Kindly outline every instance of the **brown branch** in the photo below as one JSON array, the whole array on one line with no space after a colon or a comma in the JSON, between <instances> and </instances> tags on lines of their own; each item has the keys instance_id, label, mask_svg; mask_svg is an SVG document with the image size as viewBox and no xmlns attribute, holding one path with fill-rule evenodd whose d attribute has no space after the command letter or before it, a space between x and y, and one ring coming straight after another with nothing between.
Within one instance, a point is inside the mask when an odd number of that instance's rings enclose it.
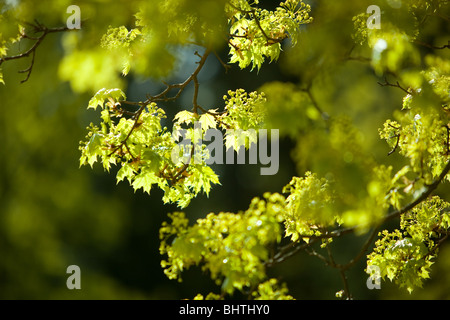
<instances>
[{"instance_id":1,"label":"brown branch","mask_svg":"<svg viewBox=\"0 0 450 320\"><path fill-rule=\"evenodd\" d=\"M27 39L35 41L33 45L26 51L22 53L12 56L0 57L0 66L4 62L12 60L16 60L24 58L32 55L31 63L28 68L19 71L19 73L28 73L25 79L20 82L22 83L26 82L29 78L31 74L34 64L35 58L35 54L37 49L47 35L53 33L69 31L73 30L66 27L48 28L35 20L35 24L27 23L34 28L32 32L35 33L41 33L41 35L37 37L32 37L25 33L25 32L21 35L21 39Z\"/></svg>"},{"instance_id":2,"label":"brown branch","mask_svg":"<svg viewBox=\"0 0 450 320\"><path fill-rule=\"evenodd\" d=\"M382 83L378 81L377 82L380 86L385 87L387 86L392 87L398 88L402 90L404 92L413 96L414 92L408 90L402 87L398 81L394 84L389 82L385 76L384 80L384 83Z\"/></svg>"},{"instance_id":3,"label":"brown branch","mask_svg":"<svg viewBox=\"0 0 450 320\"><path fill-rule=\"evenodd\" d=\"M31 74L33 66L34 66L35 54L36 51L34 50L32 53L32 57L31 62L29 67L23 70L17 71L20 73L27 73L27 75L25 79L21 80L21 83L27 82Z\"/></svg>"},{"instance_id":4,"label":"brown branch","mask_svg":"<svg viewBox=\"0 0 450 320\"><path fill-rule=\"evenodd\" d=\"M393 84L387 81L387 79L385 76L385 83L377 82L380 86L387 86L396 87L400 89L406 93L412 95L415 93L406 89L400 85L398 81L397 80L396 84Z\"/></svg>"},{"instance_id":5,"label":"brown branch","mask_svg":"<svg viewBox=\"0 0 450 320\"><path fill-rule=\"evenodd\" d=\"M231 66L225 63L220 57L216 51L213 52L215 56L220 63L223 67L225 69L225 73L227 73L230 68L231 70Z\"/></svg>"},{"instance_id":6,"label":"brown branch","mask_svg":"<svg viewBox=\"0 0 450 320\"><path fill-rule=\"evenodd\" d=\"M262 27L258 18L256 15L256 11L254 8L252 11L252 15L256 24L265 38L268 44L274 44L282 41L283 39L280 40L280 39L273 38L268 36L265 31Z\"/></svg>"},{"instance_id":7,"label":"brown branch","mask_svg":"<svg viewBox=\"0 0 450 320\"><path fill-rule=\"evenodd\" d=\"M397 138L396 143L392 150L388 153L388 156L394 153L398 147L399 146L400 138L400 134L397 134L393 137Z\"/></svg>"},{"instance_id":8,"label":"brown branch","mask_svg":"<svg viewBox=\"0 0 450 320\"><path fill-rule=\"evenodd\" d=\"M276 254L271 258L264 262L265 267L271 267L276 264L280 263L291 257L297 253L311 246L318 241L317 237L316 239L312 239L311 241L303 243L296 242L292 242L285 246L281 248L280 249L278 253Z\"/></svg>"},{"instance_id":9,"label":"brown branch","mask_svg":"<svg viewBox=\"0 0 450 320\"><path fill-rule=\"evenodd\" d=\"M346 295L347 299L352 299L352 295L350 294L348 282L347 276L345 272L345 270L340 270L340 274L343 282L344 284L344 294Z\"/></svg>"},{"instance_id":10,"label":"brown branch","mask_svg":"<svg viewBox=\"0 0 450 320\"><path fill-rule=\"evenodd\" d=\"M448 238L450 234L448 231L447 231L443 237L439 239L436 245L421 258L422 259L424 259L433 254L437 251Z\"/></svg>"},{"instance_id":11,"label":"brown branch","mask_svg":"<svg viewBox=\"0 0 450 320\"><path fill-rule=\"evenodd\" d=\"M448 123L447 125L443 126L446 128L447 134L447 142L446 140L447 150L446 155L450 155L450 128Z\"/></svg>"},{"instance_id":12,"label":"brown branch","mask_svg":"<svg viewBox=\"0 0 450 320\"><path fill-rule=\"evenodd\" d=\"M448 238L450 234L447 232L444 237L442 237L434 247L428 254L431 254L435 252L438 248L442 246L442 245Z\"/></svg>"},{"instance_id":13,"label":"brown branch","mask_svg":"<svg viewBox=\"0 0 450 320\"><path fill-rule=\"evenodd\" d=\"M199 89L199 84L197 76L203 67L211 51L207 48L202 56L197 52L194 54L200 57L200 61L197 62L198 66L194 71L183 83L175 84L166 84L166 89L154 96L147 96L147 100L141 102L121 101L121 103L135 106L139 106L139 108L136 112L132 113L132 119L134 119L134 124L122 142L116 147L112 151L109 155L110 156L125 147L134 162L137 158L131 152L127 142L134 131L139 125L139 119L142 113L149 103L161 101L166 101L164 102L175 100L179 97L189 83L194 82L193 110L196 115L200 107L197 102ZM190 161L189 161L170 179L173 185L178 181L187 169ZM168 97L168 95L172 89L178 89L177 93L173 96ZM194 146L191 152L191 158L194 151Z\"/></svg>"},{"instance_id":14,"label":"brown branch","mask_svg":"<svg viewBox=\"0 0 450 320\"><path fill-rule=\"evenodd\" d=\"M172 185L176 184L181 178L181 176L185 173L189 166L192 158L194 156L195 148L195 144L192 145L192 146L190 155L188 161L178 170L176 174L171 180Z\"/></svg>"},{"instance_id":15,"label":"brown branch","mask_svg":"<svg viewBox=\"0 0 450 320\"><path fill-rule=\"evenodd\" d=\"M267 35L266 31L262 28L259 18L258 18L256 13L256 9L252 8L250 9L252 10L244 10L237 7L230 2L228 2L228 6L229 5L234 9L242 13L242 14L251 15L261 33L266 40L266 45L270 45L282 42L285 38L273 38ZM245 36L239 35L234 35L232 34L229 36L234 37L241 37L246 38L246 34Z\"/></svg>"},{"instance_id":16,"label":"brown branch","mask_svg":"<svg viewBox=\"0 0 450 320\"><path fill-rule=\"evenodd\" d=\"M198 115L198 108L199 106L197 101L198 97L199 87L199 83L197 77L194 77L193 79L194 83L194 87L193 104L193 113L196 115Z\"/></svg>"},{"instance_id":17,"label":"brown branch","mask_svg":"<svg viewBox=\"0 0 450 320\"><path fill-rule=\"evenodd\" d=\"M413 41L419 45L429 48L433 49L440 50L447 48L450 49L450 41L449 39L448 44L441 46L440 47L429 44L418 40Z\"/></svg>"},{"instance_id":18,"label":"brown branch","mask_svg":"<svg viewBox=\"0 0 450 320\"><path fill-rule=\"evenodd\" d=\"M139 125L138 121L139 121L140 116L145 108L146 106L147 105L142 105L136 112L133 116L134 120L134 124L125 138L121 143L121 144L114 149L113 150L108 156L110 156L114 154L117 150L122 149L123 146L125 146L133 161L136 160L136 159L130 151L129 147L127 144L127 142L129 138L133 132Z\"/></svg>"}]
</instances>

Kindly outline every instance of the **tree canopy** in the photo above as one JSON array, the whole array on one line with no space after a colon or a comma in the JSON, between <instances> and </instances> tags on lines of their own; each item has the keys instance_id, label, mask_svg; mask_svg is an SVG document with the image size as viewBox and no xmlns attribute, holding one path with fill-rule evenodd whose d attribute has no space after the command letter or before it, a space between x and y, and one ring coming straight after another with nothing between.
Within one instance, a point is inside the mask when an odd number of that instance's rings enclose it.
<instances>
[{"instance_id":1,"label":"tree canopy","mask_svg":"<svg viewBox=\"0 0 450 320\"><path fill-rule=\"evenodd\" d=\"M401 298L449 298L446 266L450 261L449 238L450 122L449 2L444 0L313 1L288 0L284 2L237 0L80 1L76 4L63 0L50 1L51 6L36 4L30 0L0 1L0 119L2 127L0 245L2 253L0 286L2 298L173 298L204 299ZM82 273L82 290L68 290L65 284L67 266L79 265Z\"/></svg>"}]
</instances>

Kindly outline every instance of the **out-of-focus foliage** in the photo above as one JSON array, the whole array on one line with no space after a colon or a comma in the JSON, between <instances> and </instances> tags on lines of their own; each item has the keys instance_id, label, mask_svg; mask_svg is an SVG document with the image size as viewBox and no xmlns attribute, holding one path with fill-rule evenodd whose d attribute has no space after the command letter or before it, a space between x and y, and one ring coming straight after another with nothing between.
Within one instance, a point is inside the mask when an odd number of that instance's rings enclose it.
<instances>
[{"instance_id":1,"label":"out-of-focus foliage","mask_svg":"<svg viewBox=\"0 0 450 320\"><path fill-rule=\"evenodd\" d=\"M303 285L308 258L296 254L303 251L331 268L308 278L311 288L337 270L345 281L316 287L318 297L389 297L402 294L395 288L369 292L365 280L376 266L381 278L420 298L418 287L436 286L450 257L439 254L449 236L448 191L439 188L439 195L430 195L449 178L450 131L448 103L450 99L449 26L449 2L441 0L389 1L310 1L290 0L273 4L243 0L80 1L82 24L81 30L65 30L69 1L52 1L52 8L24 0L0 2L0 122L4 151L1 156L1 240L1 296L7 298L73 298L77 294L65 288L66 266L81 263L84 278L80 298L158 298L159 287L144 288L138 282L152 276L141 269L135 278L120 267L126 266L117 253L152 239L153 253L138 251L139 258L155 254L159 245L164 276L195 285L188 277L198 266L212 283L193 289L193 299L218 299L243 296L253 299L276 299L311 298ZM294 145L289 154L296 170L281 184L244 196L251 201L247 211L226 209L240 199L227 197L226 192L214 206L219 213L210 213L208 196L221 194L227 177L207 161L213 156L205 141L209 129L219 129L224 135L223 148L237 150L257 142L257 133L262 129L279 129L280 137ZM227 72L210 93L217 98L211 105L201 102L212 81L201 81L212 59ZM151 193L152 205L145 204L148 227L136 221L143 209L133 201L141 198L140 190ZM369 5L381 7L380 28L368 28ZM243 189L258 185L263 177L244 175L239 176ZM176 211L156 230L172 202L186 212ZM446 297L444 289L429 292L427 298ZM189 148L179 148L179 132L183 132ZM179 52L189 52L192 68L182 66L188 58ZM114 173L117 185L99 169ZM165 288L183 286L160 280ZM448 288L450 282L442 280L439 288ZM87 125L87 136L76 151ZM352 233L355 241L345 242Z\"/></svg>"}]
</instances>

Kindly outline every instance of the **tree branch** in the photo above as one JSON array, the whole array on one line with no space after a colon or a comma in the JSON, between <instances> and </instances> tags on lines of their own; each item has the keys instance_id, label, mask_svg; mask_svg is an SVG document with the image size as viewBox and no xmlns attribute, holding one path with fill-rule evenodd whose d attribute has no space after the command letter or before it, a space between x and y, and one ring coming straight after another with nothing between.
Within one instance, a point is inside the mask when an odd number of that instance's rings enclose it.
<instances>
[{"instance_id":1,"label":"tree branch","mask_svg":"<svg viewBox=\"0 0 450 320\"><path fill-rule=\"evenodd\" d=\"M197 115L199 110L205 110L199 106L197 101L199 89L198 75L205 63L211 51L210 49L206 49L203 55L201 55L197 52L194 53L201 58L197 63L198 65L194 71L184 82L176 84L166 84L166 89L154 96L147 96L147 100L140 102L122 101L120 102L129 105L139 106L139 109L135 113L131 113L134 124L124 139L119 146L115 147L109 155L109 157L125 146L133 161L138 159L131 152L127 143L128 140L134 131L139 125L139 120L140 116L146 107L151 103L163 101L165 102L175 100L178 98L190 82L194 82L193 111ZM174 184L182 178L189 165L190 161L189 161L173 174L169 179L172 184ZM177 93L173 96L168 96L171 90L178 89ZM194 145L191 151L191 158L194 152ZM123 110L122 113L127 112ZM126 113L130 115L130 112Z\"/></svg>"},{"instance_id":2,"label":"tree branch","mask_svg":"<svg viewBox=\"0 0 450 320\"><path fill-rule=\"evenodd\" d=\"M193 81L197 78L197 76L203 67L205 63L207 58L211 52L211 49L206 49L199 62L197 67L193 73L182 83L174 84L166 84L167 88L160 93L154 96L148 96L147 100L142 103L146 105L155 102L162 101L166 102L176 100L181 94L189 83ZM172 89L178 89L178 90L175 96L168 97L168 95Z\"/></svg>"},{"instance_id":3,"label":"tree branch","mask_svg":"<svg viewBox=\"0 0 450 320\"><path fill-rule=\"evenodd\" d=\"M276 254L271 258L264 262L265 267L271 267L276 264L280 263L299 252L311 246L318 241L318 237L308 242L302 243L296 242L292 242L285 246L281 248L280 249L278 253Z\"/></svg>"},{"instance_id":4,"label":"tree branch","mask_svg":"<svg viewBox=\"0 0 450 320\"><path fill-rule=\"evenodd\" d=\"M284 39L283 37L279 38L276 38L270 37L262 27L259 19L257 16L255 8L251 8L251 10L244 10L237 7L230 2L228 2L228 6L229 5L234 9L246 15L251 15L261 33L266 40L266 45L270 45L282 42ZM245 36L239 35L234 35L232 34L229 36L234 37L241 37L245 38L248 36L244 35Z\"/></svg>"},{"instance_id":5,"label":"tree branch","mask_svg":"<svg viewBox=\"0 0 450 320\"><path fill-rule=\"evenodd\" d=\"M449 161L439 176L432 184L428 185L427 190L426 190L414 201L400 209L393 212L388 215L383 219L382 223L384 223L394 218L398 217L407 212L411 210L419 204L428 198L431 194L439 185L448 173L449 173L450 169L450 161Z\"/></svg>"},{"instance_id":6,"label":"tree branch","mask_svg":"<svg viewBox=\"0 0 450 320\"><path fill-rule=\"evenodd\" d=\"M37 37L32 37L25 33L25 32L21 35L21 39L27 39L35 41L33 45L26 51L22 53L12 56L0 57L0 66L4 62L12 60L16 60L24 58L32 55L31 63L28 68L19 71L19 73L28 73L25 79L20 82L22 83L26 82L29 78L31 74L34 64L36 51L39 46L47 35L53 33L69 31L73 30L66 27L48 28L35 20L35 24L27 23L35 29L31 33L41 33L41 35Z\"/></svg>"},{"instance_id":7,"label":"tree branch","mask_svg":"<svg viewBox=\"0 0 450 320\"><path fill-rule=\"evenodd\" d=\"M394 153L398 147L399 146L400 138L400 134L397 134L393 137L397 138L396 143L392 150L388 153L388 156Z\"/></svg>"},{"instance_id":8,"label":"tree branch","mask_svg":"<svg viewBox=\"0 0 450 320\"><path fill-rule=\"evenodd\" d=\"M317 254L313 254L330 265L341 270L341 275L345 277L342 273L351 267L363 257L376 235L378 230L384 223L401 215L411 210L427 199L443 180L450 170L450 160L437 179L431 184L427 188L417 199L400 209L389 214L380 222L374 228L359 252L351 261L344 265L336 264L332 260L328 260L322 256ZM272 258L265 262L265 266L270 267L276 264L284 261L297 253L310 247L320 239L327 238L335 238L340 237L346 234L354 233L360 226L346 228L330 231L317 236L313 235L300 235L299 238L308 238L309 241L304 243L292 242L285 246L280 248L279 252ZM440 246L447 238L447 236L440 240ZM348 296L348 287L346 290Z\"/></svg>"},{"instance_id":9,"label":"tree branch","mask_svg":"<svg viewBox=\"0 0 450 320\"><path fill-rule=\"evenodd\" d=\"M418 40L413 41L419 45L429 48L439 50L446 49L444 48L450 49L450 41L449 39L448 44L441 46L440 47L429 44Z\"/></svg>"},{"instance_id":10,"label":"tree branch","mask_svg":"<svg viewBox=\"0 0 450 320\"><path fill-rule=\"evenodd\" d=\"M406 93L412 95L415 93L406 89L400 85L398 81L397 80L396 84L393 84L387 81L387 79L385 76L384 81L385 79L385 83L377 82L380 86L387 86L396 87L400 89Z\"/></svg>"},{"instance_id":11,"label":"tree branch","mask_svg":"<svg viewBox=\"0 0 450 320\"><path fill-rule=\"evenodd\" d=\"M232 67L224 62L216 51L215 51L213 52L215 56L220 63L223 67L225 69L225 73L229 72L227 71Z\"/></svg>"}]
</instances>

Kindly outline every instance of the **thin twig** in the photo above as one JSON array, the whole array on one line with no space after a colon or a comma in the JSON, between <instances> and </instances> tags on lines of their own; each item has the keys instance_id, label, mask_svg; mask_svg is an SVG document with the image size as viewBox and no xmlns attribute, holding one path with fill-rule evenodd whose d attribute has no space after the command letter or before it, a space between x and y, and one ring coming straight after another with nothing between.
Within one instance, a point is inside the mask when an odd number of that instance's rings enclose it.
<instances>
[{"instance_id":1,"label":"thin twig","mask_svg":"<svg viewBox=\"0 0 450 320\"><path fill-rule=\"evenodd\" d=\"M35 54L36 51L34 50L32 53L32 55L31 62L29 67L23 70L17 71L20 73L27 73L27 75L25 79L21 80L21 83L27 82L31 74L33 66L34 66Z\"/></svg>"},{"instance_id":2,"label":"thin twig","mask_svg":"<svg viewBox=\"0 0 450 320\"><path fill-rule=\"evenodd\" d=\"M396 87L400 89L406 93L412 95L415 93L413 92L408 90L401 86L399 82L397 80L396 84L393 84L387 81L387 79L385 76L385 83L377 82L380 86L387 86Z\"/></svg>"},{"instance_id":3,"label":"thin twig","mask_svg":"<svg viewBox=\"0 0 450 320\"><path fill-rule=\"evenodd\" d=\"M449 39L448 44L441 46L436 46L417 40L414 41L414 42L422 46L433 49L440 50L447 48L450 49L450 41Z\"/></svg>"},{"instance_id":4,"label":"thin twig","mask_svg":"<svg viewBox=\"0 0 450 320\"><path fill-rule=\"evenodd\" d=\"M218 60L225 70L225 73L227 73L230 68L231 70L231 66L225 63L221 58L216 51L213 51L213 52L215 56Z\"/></svg>"},{"instance_id":5,"label":"thin twig","mask_svg":"<svg viewBox=\"0 0 450 320\"><path fill-rule=\"evenodd\" d=\"M211 49L206 49L199 62L197 67L193 73L182 83L174 84L166 84L167 88L160 93L154 96L148 96L147 100L142 103L147 104L154 102L163 101L166 102L176 100L181 94L189 83L193 81L197 76L203 67L205 63L207 58L211 52ZM176 92L175 96L168 97L168 95L172 89L178 89L177 94Z\"/></svg>"},{"instance_id":6,"label":"thin twig","mask_svg":"<svg viewBox=\"0 0 450 320\"><path fill-rule=\"evenodd\" d=\"M357 255L345 265L337 265L337 267L343 271L347 270L359 261L365 254L378 232L379 227L380 229L381 224L380 224L373 228L373 229L371 233Z\"/></svg>"},{"instance_id":7,"label":"thin twig","mask_svg":"<svg viewBox=\"0 0 450 320\"><path fill-rule=\"evenodd\" d=\"M33 45L26 51L22 53L12 56L0 57L0 66L4 62L8 61L13 60L21 59L32 55L32 58L29 67L23 70L20 70L19 73L28 73L25 79L20 82L23 83L27 81L30 77L34 64L36 51L39 46L47 35L53 33L69 31L73 30L66 27L48 28L35 20L35 24L27 23L34 28L33 33L41 33L41 35L37 37L32 37L28 35L24 32L21 36L21 39L27 39L35 41Z\"/></svg>"},{"instance_id":8,"label":"thin twig","mask_svg":"<svg viewBox=\"0 0 450 320\"><path fill-rule=\"evenodd\" d=\"M397 135L393 136L397 138L396 143L392 150L388 153L388 156L394 153L398 147L399 145L400 138L400 134L395 134Z\"/></svg>"}]
</instances>

